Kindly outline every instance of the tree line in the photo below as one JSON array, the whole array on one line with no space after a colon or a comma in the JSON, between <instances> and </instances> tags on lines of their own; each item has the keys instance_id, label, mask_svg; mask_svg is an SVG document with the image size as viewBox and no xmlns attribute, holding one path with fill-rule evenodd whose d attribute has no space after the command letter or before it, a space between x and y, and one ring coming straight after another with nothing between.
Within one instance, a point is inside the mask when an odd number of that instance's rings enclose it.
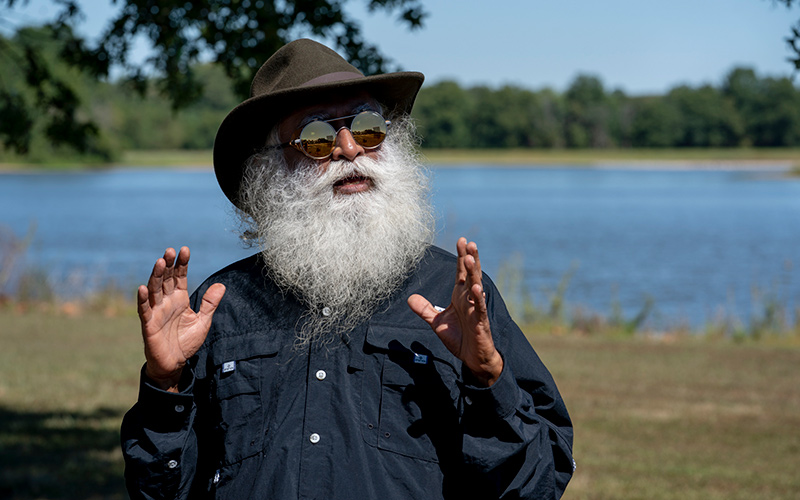
<instances>
[{"instance_id":1,"label":"tree line","mask_svg":"<svg viewBox=\"0 0 800 500\"><path fill-rule=\"evenodd\" d=\"M578 75L563 93L549 88L534 90L509 85L498 88L483 86L463 87L454 81L442 81L422 87L413 113L425 148L648 148L715 147L800 147L800 91L789 78L762 77L750 68L734 68L716 85L678 86L661 95L630 96L619 90L607 90L598 76ZM228 77L219 65L197 64L192 71L204 84L202 94L188 105L176 111L169 98L152 85L143 95L126 80L108 81L70 67L57 65L55 45L41 52L53 55L51 70L70 85L35 91L21 85L23 76L13 70L13 61L0 57L0 81L7 91L0 100L3 118L0 129L14 129L22 119L32 123L26 156L21 156L7 139L0 150L0 161L19 158L36 161L92 157L101 162L117 159L121 151L147 149L211 149L217 128L227 112L239 102ZM96 127L79 156L74 147L52 141L53 135L74 133L65 120L42 120L34 113L15 113L15 101L34 101L38 99L65 99L73 103L75 115ZM28 28L27 39L36 39L36 28ZM0 40L0 44L14 44L14 38ZM42 43L54 43L42 36Z\"/></svg>"},{"instance_id":2,"label":"tree line","mask_svg":"<svg viewBox=\"0 0 800 500\"><path fill-rule=\"evenodd\" d=\"M663 95L629 96L619 90L608 91L597 76L578 75L565 91L560 93L548 88L535 91L513 85L495 89L482 86L464 88L451 80L424 87L413 110L426 146L434 148L599 148L764 147L800 147L800 91L789 78L760 77L753 69L742 67L731 70L719 86L676 86Z\"/></svg>"}]
</instances>

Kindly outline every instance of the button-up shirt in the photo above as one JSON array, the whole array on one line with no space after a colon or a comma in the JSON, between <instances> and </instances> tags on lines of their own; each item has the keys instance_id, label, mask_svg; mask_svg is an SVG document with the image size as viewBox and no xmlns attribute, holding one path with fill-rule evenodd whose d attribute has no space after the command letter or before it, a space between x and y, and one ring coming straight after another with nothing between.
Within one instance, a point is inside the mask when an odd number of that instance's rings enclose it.
<instances>
[{"instance_id":1,"label":"button-up shirt","mask_svg":"<svg viewBox=\"0 0 800 500\"><path fill-rule=\"evenodd\" d=\"M452 292L456 262L455 256L432 246L400 290L367 321L343 335L299 349L294 347L295 333L306 309L292 295L281 291L269 280L258 255L238 262L210 277L191 298L196 310L203 293L212 283L223 283L227 287L205 343L184 370L179 394L159 390L142 375L138 402L125 416L122 433L127 488L132 498L330 499L560 498L573 472L571 422L553 379L507 311L493 283L484 275L483 282L494 341L505 362L502 374L490 388L479 387L469 371L407 305L406 297L419 292L435 305L448 306Z\"/></svg>"}]
</instances>

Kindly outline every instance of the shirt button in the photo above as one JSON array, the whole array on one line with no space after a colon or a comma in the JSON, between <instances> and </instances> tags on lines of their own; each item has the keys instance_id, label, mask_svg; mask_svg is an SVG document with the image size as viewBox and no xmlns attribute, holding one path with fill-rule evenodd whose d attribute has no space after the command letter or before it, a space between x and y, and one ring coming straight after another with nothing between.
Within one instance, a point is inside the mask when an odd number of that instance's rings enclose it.
<instances>
[{"instance_id":1,"label":"shirt button","mask_svg":"<svg viewBox=\"0 0 800 500\"><path fill-rule=\"evenodd\" d=\"M323 370L318 370L316 373L316 378L321 381L325 379L326 377L326 372Z\"/></svg>"},{"instance_id":2,"label":"shirt button","mask_svg":"<svg viewBox=\"0 0 800 500\"><path fill-rule=\"evenodd\" d=\"M174 408L175 412L180 413L182 413L184 410L185 409L183 405L176 405Z\"/></svg>"},{"instance_id":3,"label":"shirt button","mask_svg":"<svg viewBox=\"0 0 800 500\"><path fill-rule=\"evenodd\" d=\"M315 444L319 442L320 441L320 437L319 434L315 433L314 433L310 435L309 439L312 444Z\"/></svg>"},{"instance_id":4,"label":"shirt button","mask_svg":"<svg viewBox=\"0 0 800 500\"><path fill-rule=\"evenodd\" d=\"M469 396L465 396L464 401L466 405L471 405L472 403L472 401L470 397Z\"/></svg>"},{"instance_id":5,"label":"shirt button","mask_svg":"<svg viewBox=\"0 0 800 500\"><path fill-rule=\"evenodd\" d=\"M323 316L330 316L331 312L331 309L327 306L323 308L322 311Z\"/></svg>"},{"instance_id":6,"label":"shirt button","mask_svg":"<svg viewBox=\"0 0 800 500\"><path fill-rule=\"evenodd\" d=\"M171 460L167 463L167 467L171 469L173 469L177 467L178 466L178 462L175 460Z\"/></svg>"}]
</instances>

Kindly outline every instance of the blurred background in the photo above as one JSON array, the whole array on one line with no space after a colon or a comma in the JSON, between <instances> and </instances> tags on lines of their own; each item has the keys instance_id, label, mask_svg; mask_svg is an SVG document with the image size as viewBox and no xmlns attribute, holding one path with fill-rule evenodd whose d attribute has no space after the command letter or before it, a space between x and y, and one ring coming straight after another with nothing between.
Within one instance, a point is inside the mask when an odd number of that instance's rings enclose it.
<instances>
[{"instance_id":1,"label":"blurred background","mask_svg":"<svg viewBox=\"0 0 800 500\"><path fill-rule=\"evenodd\" d=\"M241 244L231 206L217 186L210 160L217 125L247 95L253 74L275 49L294 38L309 37L331 46L367 74L405 69L424 72L426 80L413 111L437 209L437 245L451 250L460 235L478 241L485 270L497 282L512 313L554 375L575 420L578 470L564 498L794 498L800 483L791 466L800 447L800 391L796 383L800 356L800 273L796 267L800 237L800 2L789 0L681 0L656 4L624 0L568 3L413 0L266 1L0 0L0 429L0 498L125 498L118 429L122 414L135 402L142 356L133 292L166 246L191 246L190 288L218 269L255 251Z\"/></svg>"}]
</instances>

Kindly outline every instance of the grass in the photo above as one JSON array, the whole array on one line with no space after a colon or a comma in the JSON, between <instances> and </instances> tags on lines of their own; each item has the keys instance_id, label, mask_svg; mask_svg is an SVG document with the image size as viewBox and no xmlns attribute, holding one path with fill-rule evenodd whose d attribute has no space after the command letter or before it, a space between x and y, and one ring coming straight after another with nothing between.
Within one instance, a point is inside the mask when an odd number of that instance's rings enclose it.
<instances>
[{"instance_id":1,"label":"grass","mask_svg":"<svg viewBox=\"0 0 800 500\"><path fill-rule=\"evenodd\" d=\"M565 499L710 499L795 498L800 480L794 469L800 445L800 388L797 383L800 350L757 346L739 346L729 343L711 343L686 340L672 344L642 339L615 340L606 338L536 336L533 343L557 381L574 419L577 471Z\"/></svg>"},{"instance_id":2,"label":"grass","mask_svg":"<svg viewBox=\"0 0 800 500\"><path fill-rule=\"evenodd\" d=\"M122 477L122 458L119 446L119 427L123 413L136 399L138 383L136 375L142 359L141 341L137 339L138 321L135 316L109 317L99 313L86 316L68 316L61 312L36 310L17 312L6 306L0 313L2 327L0 357L0 499L126 499Z\"/></svg>"},{"instance_id":3,"label":"grass","mask_svg":"<svg viewBox=\"0 0 800 500\"><path fill-rule=\"evenodd\" d=\"M800 349L759 344L739 344L687 337L670 337L665 340L546 333L532 325L529 338L553 374L574 418L577 472L565 495L565 499L710 499L795 498L800 485L795 465L800 446L800 386L797 382ZM2 348L0 352L0 497L8 499L125 499L118 431L123 413L136 399L139 369L143 360L137 320L132 313L113 316L92 309L76 314L62 308L20 309L7 305L0 310Z\"/></svg>"},{"instance_id":4,"label":"grass","mask_svg":"<svg viewBox=\"0 0 800 500\"><path fill-rule=\"evenodd\" d=\"M800 148L696 148L632 149L501 149L491 150L485 149L467 150L423 149L422 152L430 163L439 164L474 163L491 164L552 165L584 165L613 164L621 166L631 163L655 162L662 166L689 164L697 165L721 163L775 164L787 167L800 164Z\"/></svg>"},{"instance_id":5,"label":"grass","mask_svg":"<svg viewBox=\"0 0 800 500\"><path fill-rule=\"evenodd\" d=\"M126 166L191 166L211 167L212 163L212 150L147 150L143 151L131 150L123 153L121 158L116 164Z\"/></svg>"}]
</instances>

